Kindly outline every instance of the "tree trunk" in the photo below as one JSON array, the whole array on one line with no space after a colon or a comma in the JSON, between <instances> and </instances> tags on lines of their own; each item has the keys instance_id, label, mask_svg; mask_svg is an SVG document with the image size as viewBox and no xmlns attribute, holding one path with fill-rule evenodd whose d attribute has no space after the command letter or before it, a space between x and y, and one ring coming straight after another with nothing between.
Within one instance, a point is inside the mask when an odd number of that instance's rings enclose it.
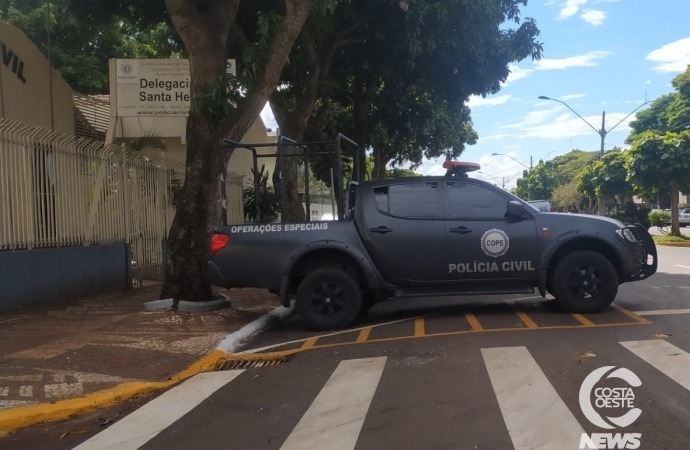
<instances>
[{"instance_id":1,"label":"tree trunk","mask_svg":"<svg viewBox=\"0 0 690 450\"><path fill-rule=\"evenodd\" d=\"M669 188L670 192L671 220L671 234L674 235L680 236L679 209L679 189L677 185L671 184Z\"/></svg>"},{"instance_id":2,"label":"tree trunk","mask_svg":"<svg viewBox=\"0 0 690 450\"><path fill-rule=\"evenodd\" d=\"M219 177L226 169L222 152L219 145L221 138L227 137L233 140L240 140L257 117L277 83L292 46L311 9L312 0L286 0L284 17L272 39L264 67L252 89L229 117L221 117L213 113L203 99L208 97L225 72L227 55L226 50L227 38L239 6L239 0L220 0L211 2L204 0L166 0L166 6L173 25L184 43L190 66L190 92L192 107L187 123L187 144L185 180L169 234L168 258L165 264L165 278L160 298L173 298L176 306L180 300L201 301L212 299L211 287L202 280L201 272L209 253L213 225L219 224L221 199Z\"/></svg>"},{"instance_id":3,"label":"tree trunk","mask_svg":"<svg viewBox=\"0 0 690 450\"><path fill-rule=\"evenodd\" d=\"M305 84L304 90L297 95L296 106L291 110L287 107L288 103L285 97L293 93L277 90L273 92L270 98L271 106L282 135L296 141L301 141L317 100L321 84L330 71L334 54L339 45L337 41L328 46L324 46L320 55L314 40L306 29L303 31L302 44L308 66L308 78ZM285 209L282 213L282 222L297 222L306 220L305 212L299 193L299 187L304 188L302 180L298 180L298 169L301 158L295 155L303 155L303 149L295 147L284 147L283 174L274 174L273 181L276 186L282 181L285 197Z\"/></svg>"}]
</instances>

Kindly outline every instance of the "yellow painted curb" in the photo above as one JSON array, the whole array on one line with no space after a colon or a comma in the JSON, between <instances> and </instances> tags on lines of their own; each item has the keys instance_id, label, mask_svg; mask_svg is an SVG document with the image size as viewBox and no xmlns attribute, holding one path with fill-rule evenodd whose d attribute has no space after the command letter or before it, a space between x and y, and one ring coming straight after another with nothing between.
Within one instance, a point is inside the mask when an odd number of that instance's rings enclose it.
<instances>
[{"instance_id":1,"label":"yellow painted curb","mask_svg":"<svg viewBox=\"0 0 690 450\"><path fill-rule=\"evenodd\" d=\"M220 369L226 361L229 355L219 350L215 350L167 380L156 382L129 382L107 389L92 393L84 397L9 409L0 411L0 435L11 433L18 429L44 422L63 420L74 415L80 414L115 404L137 396L168 388L199 373Z\"/></svg>"}]
</instances>

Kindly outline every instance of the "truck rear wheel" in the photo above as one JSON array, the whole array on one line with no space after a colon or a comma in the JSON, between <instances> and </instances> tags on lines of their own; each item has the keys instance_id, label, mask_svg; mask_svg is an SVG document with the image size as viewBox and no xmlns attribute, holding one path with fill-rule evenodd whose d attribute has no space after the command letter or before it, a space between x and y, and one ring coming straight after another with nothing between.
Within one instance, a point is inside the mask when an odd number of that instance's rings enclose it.
<instances>
[{"instance_id":1,"label":"truck rear wheel","mask_svg":"<svg viewBox=\"0 0 690 450\"><path fill-rule=\"evenodd\" d=\"M296 294L296 304L298 312L306 324L312 329L321 330L340 329L348 326L356 319L362 308L363 303L362 294L358 283L353 277L342 270L330 267L325 267L309 273L299 284Z\"/></svg>"},{"instance_id":2,"label":"truck rear wheel","mask_svg":"<svg viewBox=\"0 0 690 450\"><path fill-rule=\"evenodd\" d=\"M569 312L584 313L598 312L605 309L612 303L616 296L619 283L616 270L612 263L605 256L593 251L576 251L564 257L557 265L553 274L553 293L559 303Z\"/></svg>"}]
</instances>

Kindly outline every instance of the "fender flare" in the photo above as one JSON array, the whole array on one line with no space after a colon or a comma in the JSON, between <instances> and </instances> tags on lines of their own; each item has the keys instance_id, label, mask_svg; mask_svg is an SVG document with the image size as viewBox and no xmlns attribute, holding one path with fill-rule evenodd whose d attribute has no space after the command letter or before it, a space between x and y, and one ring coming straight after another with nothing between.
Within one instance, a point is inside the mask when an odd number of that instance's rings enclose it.
<instances>
[{"instance_id":1,"label":"fender flare","mask_svg":"<svg viewBox=\"0 0 690 450\"><path fill-rule=\"evenodd\" d=\"M618 260L612 262L618 271L622 255L618 245L603 237L598 233L592 233L582 232L578 230L574 230L566 233L553 240L545 247L540 259L539 266L541 269L538 288L541 295L545 297L546 291L546 282L548 274L548 268L554 256L564 245L577 239L588 239L598 241L604 246L612 250Z\"/></svg>"},{"instance_id":2,"label":"fender flare","mask_svg":"<svg viewBox=\"0 0 690 450\"><path fill-rule=\"evenodd\" d=\"M281 278L280 293L280 301L285 306L289 305L287 290L292 270L297 262L310 253L321 250L336 250L352 258L359 266L364 276L366 284L372 289L377 290L380 286L380 275L373 262L365 252L354 246L340 241L330 240L320 240L307 243L300 246L293 250L284 261L280 273Z\"/></svg>"}]
</instances>

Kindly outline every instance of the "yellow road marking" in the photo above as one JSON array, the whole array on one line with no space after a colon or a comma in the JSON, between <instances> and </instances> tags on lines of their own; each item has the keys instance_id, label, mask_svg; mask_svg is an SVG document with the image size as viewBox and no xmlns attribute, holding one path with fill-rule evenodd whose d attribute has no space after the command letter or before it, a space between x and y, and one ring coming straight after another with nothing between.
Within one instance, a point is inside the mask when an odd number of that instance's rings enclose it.
<instances>
[{"instance_id":1,"label":"yellow road marking","mask_svg":"<svg viewBox=\"0 0 690 450\"><path fill-rule=\"evenodd\" d=\"M525 325L527 328L531 329L540 328L529 316L528 314L522 311L514 310L515 313Z\"/></svg>"},{"instance_id":2,"label":"yellow road marking","mask_svg":"<svg viewBox=\"0 0 690 450\"><path fill-rule=\"evenodd\" d=\"M483 331L484 329L483 327L474 314L469 310L465 311L464 310L464 314L465 318L473 331Z\"/></svg>"},{"instance_id":3,"label":"yellow road marking","mask_svg":"<svg viewBox=\"0 0 690 450\"><path fill-rule=\"evenodd\" d=\"M573 317L584 326L587 327L593 327L597 325L591 321L581 314L571 314L572 318Z\"/></svg>"},{"instance_id":4,"label":"yellow road marking","mask_svg":"<svg viewBox=\"0 0 690 450\"><path fill-rule=\"evenodd\" d=\"M384 338L370 339L365 343L379 343L413 339L421 337L426 338L450 336L479 332L484 333L495 332L518 331L533 331L535 328L514 328L511 327L507 328L453 331L427 334L420 336L410 335ZM280 354L294 354L299 353L304 350L320 349L324 349L349 345L355 345L361 343L356 341L346 342L332 343L315 346L311 346L308 348L301 348L265 354L259 353L255 353L258 359L262 359L268 355L273 356L277 353ZM584 325L572 325L544 326L537 327L540 330L553 330L582 329ZM620 323L602 324L594 325L597 327L614 327L638 325L645 325L641 322L634 322L632 323ZM233 358L227 358L232 360Z\"/></svg>"},{"instance_id":5,"label":"yellow road marking","mask_svg":"<svg viewBox=\"0 0 690 450\"><path fill-rule=\"evenodd\" d=\"M610 305L615 309L639 323L644 324L649 324L652 322L647 319L627 309L615 304Z\"/></svg>"},{"instance_id":6,"label":"yellow road marking","mask_svg":"<svg viewBox=\"0 0 690 450\"><path fill-rule=\"evenodd\" d=\"M372 326L361 329L361 330L356 340L357 343L362 343L367 341L372 330Z\"/></svg>"},{"instance_id":7,"label":"yellow road marking","mask_svg":"<svg viewBox=\"0 0 690 450\"><path fill-rule=\"evenodd\" d=\"M424 317L419 317L415 319L414 330L414 336L417 337L422 337L426 335L425 332L425 321Z\"/></svg>"},{"instance_id":8,"label":"yellow road marking","mask_svg":"<svg viewBox=\"0 0 690 450\"><path fill-rule=\"evenodd\" d=\"M306 350L314 347L318 339L318 337L313 337L315 338L310 338L306 340L305 341L303 345L302 345L300 349L302 350Z\"/></svg>"},{"instance_id":9,"label":"yellow road marking","mask_svg":"<svg viewBox=\"0 0 690 450\"><path fill-rule=\"evenodd\" d=\"M316 345L319 337L306 338L300 347L274 352L242 353L228 356L226 360L241 359L251 354L253 358L262 359L269 357L287 356L295 354L305 350L326 348L365 343L376 343L424 337L448 336L478 332L496 332L530 330L538 329L543 330L575 329L582 328L639 325L652 324L649 320L617 305L611 306L635 322L617 323L604 323L596 324L581 314L570 314L580 323L576 325L561 325L539 326L527 313L515 310L514 312L525 325L525 328L517 327L493 328L485 329L472 311L468 310L462 312L471 329L427 334L425 327L425 316L414 318L414 334L384 338L370 339L371 331L379 325L366 326L360 329L357 337L352 341L320 345ZM277 344L273 348L289 344ZM358 331L356 330L347 330L343 332Z\"/></svg>"}]
</instances>

